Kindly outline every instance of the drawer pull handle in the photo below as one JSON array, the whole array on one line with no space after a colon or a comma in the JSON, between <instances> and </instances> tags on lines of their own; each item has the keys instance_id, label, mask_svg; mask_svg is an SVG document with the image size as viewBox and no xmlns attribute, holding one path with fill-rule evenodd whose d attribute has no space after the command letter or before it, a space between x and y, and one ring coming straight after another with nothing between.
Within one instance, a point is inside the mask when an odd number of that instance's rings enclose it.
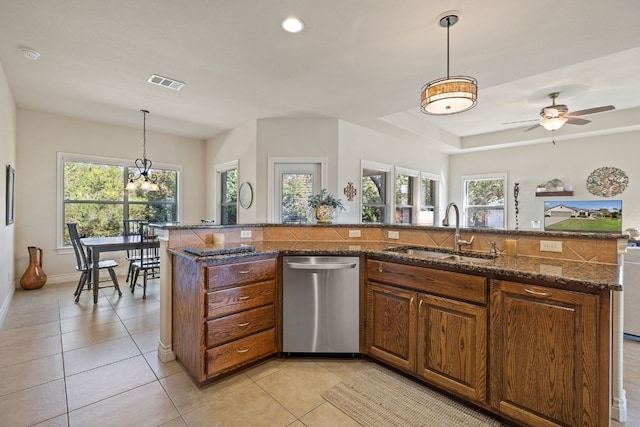
<instances>
[{"instance_id":1,"label":"drawer pull handle","mask_svg":"<svg viewBox=\"0 0 640 427\"><path fill-rule=\"evenodd\" d=\"M525 288L525 292L536 296L544 297L548 297L552 296L552 293L544 292L540 292Z\"/></svg>"},{"instance_id":2,"label":"drawer pull handle","mask_svg":"<svg viewBox=\"0 0 640 427\"><path fill-rule=\"evenodd\" d=\"M249 325L250 323L251 325L251 321L247 321L247 322L237 324L238 327L244 327Z\"/></svg>"},{"instance_id":3,"label":"drawer pull handle","mask_svg":"<svg viewBox=\"0 0 640 427\"><path fill-rule=\"evenodd\" d=\"M410 311L414 310L413 309L414 298L412 297L410 301Z\"/></svg>"},{"instance_id":4,"label":"drawer pull handle","mask_svg":"<svg viewBox=\"0 0 640 427\"><path fill-rule=\"evenodd\" d=\"M382 273L383 271L382 267L380 265L377 269L379 273Z\"/></svg>"},{"instance_id":5,"label":"drawer pull handle","mask_svg":"<svg viewBox=\"0 0 640 427\"><path fill-rule=\"evenodd\" d=\"M236 298L238 299L236 300L241 301L247 300L251 297L249 296L240 296Z\"/></svg>"},{"instance_id":6,"label":"drawer pull handle","mask_svg":"<svg viewBox=\"0 0 640 427\"><path fill-rule=\"evenodd\" d=\"M239 273L237 274L249 274L250 272L250 270L242 270L237 272Z\"/></svg>"},{"instance_id":7,"label":"drawer pull handle","mask_svg":"<svg viewBox=\"0 0 640 427\"><path fill-rule=\"evenodd\" d=\"M421 309L423 302L422 298L421 300L420 298L419 309L419 314L421 314Z\"/></svg>"},{"instance_id":8,"label":"drawer pull handle","mask_svg":"<svg viewBox=\"0 0 640 427\"><path fill-rule=\"evenodd\" d=\"M244 349L241 349L237 350L237 353L244 353L248 352L251 348L252 347L248 347Z\"/></svg>"}]
</instances>

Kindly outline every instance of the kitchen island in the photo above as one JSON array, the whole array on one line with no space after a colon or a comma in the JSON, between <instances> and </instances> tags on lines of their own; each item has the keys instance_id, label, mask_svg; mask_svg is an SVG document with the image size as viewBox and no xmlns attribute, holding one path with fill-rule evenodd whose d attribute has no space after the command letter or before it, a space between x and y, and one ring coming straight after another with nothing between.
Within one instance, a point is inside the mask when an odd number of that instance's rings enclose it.
<instances>
[{"instance_id":1,"label":"kitchen island","mask_svg":"<svg viewBox=\"0 0 640 427\"><path fill-rule=\"evenodd\" d=\"M355 255L363 257L361 311L362 353L402 370L419 379L465 399L474 404L526 425L598 425L609 417L609 354L612 320L611 299L621 288L617 258L624 236L567 235L563 233L516 233L522 255L511 257L504 256L504 240L514 233L465 231L476 235L477 245L464 253L488 253L491 241L496 242L498 256L489 260L425 258L397 250L404 246L424 245L428 239L441 241L442 245L428 245L441 250L446 248L451 230L395 227L404 239L385 240L386 227L338 226L329 227L296 227L274 226L198 229L179 229L180 243L168 249L176 264L189 263L208 269L212 266L248 262L267 256L323 254ZM209 233L225 232L227 243L242 245L242 240L229 235L242 230L260 231L260 239L251 239L252 253L198 256L180 249L186 245L185 234L201 235L203 242ZM539 239L561 239L568 250L564 256L531 253L531 248L539 248ZM549 324L539 322L540 330L532 335L541 347L531 351L529 323L532 316L551 319ZM384 336L399 325L385 324L394 312L408 331L405 338ZM268 354L277 354L279 349L278 290L276 286L274 341ZM556 382L567 390L554 389L554 396L539 396L531 402L532 387L553 388ZM437 359L434 355L445 350L464 356L465 362L445 364L450 357ZM361 228L366 239L338 239L354 227ZM449 293L456 285L468 283L464 293ZM386 358L387 354L399 355L404 351L408 357L402 361ZM397 348L385 348L387 342L406 343ZM533 383L523 382L528 371L534 378ZM380 317L375 316L394 305L395 309ZM203 325L210 320L202 316L197 323ZM459 347L461 335L468 347ZM442 330L444 335L435 338L435 330ZM521 369L528 364L535 364L535 369ZM291 235L302 237L295 240L284 240ZM204 357L199 363L210 366ZM173 275L174 286L180 277ZM211 247L200 241L202 248ZM417 267L420 274L412 272Z\"/></svg>"}]
</instances>

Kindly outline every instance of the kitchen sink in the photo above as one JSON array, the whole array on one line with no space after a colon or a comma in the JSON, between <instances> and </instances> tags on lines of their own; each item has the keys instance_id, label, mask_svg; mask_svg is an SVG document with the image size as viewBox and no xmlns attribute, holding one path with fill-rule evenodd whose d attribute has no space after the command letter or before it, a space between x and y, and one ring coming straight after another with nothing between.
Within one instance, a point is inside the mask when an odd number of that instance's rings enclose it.
<instances>
[{"instance_id":1,"label":"kitchen sink","mask_svg":"<svg viewBox=\"0 0 640 427\"><path fill-rule=\"evenodd\" d=\"M488 254L463 254L439 250L425 248L409 247L396 247L394 248L387 248L386 251L404 254L415 257L430 259L439 259L451 261L478 263L487 263L494 260L495 256Z\"/></svg>"}]
</instances>

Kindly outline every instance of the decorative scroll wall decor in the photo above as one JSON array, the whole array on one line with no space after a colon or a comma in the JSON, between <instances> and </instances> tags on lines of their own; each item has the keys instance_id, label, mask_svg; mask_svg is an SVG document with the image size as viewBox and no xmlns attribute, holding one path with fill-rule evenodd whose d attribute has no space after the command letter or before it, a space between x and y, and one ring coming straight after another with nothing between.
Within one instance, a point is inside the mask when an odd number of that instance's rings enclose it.
<instances>
[{"instance_id":1,"label":"decorative scroll wall decor","mask_svg":"<svg viewBox=\"0 0 640 427\"><path fill-rule=\"evenodd\" d=\"M519 210L518 203L519 205L518 198L520 189L519 188L519 183L515 183L514 188L514 193L515 213L515 230L519 230L519 225L518 218Z\"/></svg>"},{"instance_id":2,"label":"decorative scroll wall decor","mask_svg":"<svg viewBox=\"0 0 640 427\"><path fill-rule=\"evenodd\" d=\"M594 195L604 197L611 197L623 193L629 183L629 179L625 172L620 169L613 167L602 167L593 171L588 177L586 181L586 185L589 192Z\"/></svg>"}]
</instances>

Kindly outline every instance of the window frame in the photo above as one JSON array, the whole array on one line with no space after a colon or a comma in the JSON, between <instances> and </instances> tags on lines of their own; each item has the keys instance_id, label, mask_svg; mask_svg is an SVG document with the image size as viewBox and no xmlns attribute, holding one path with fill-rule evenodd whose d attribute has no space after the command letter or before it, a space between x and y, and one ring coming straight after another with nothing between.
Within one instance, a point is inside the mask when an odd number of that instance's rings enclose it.
<instances>
[{"instance_id":1,"label":"window frame","mask_svg":"<svg viewBox=\"0 0 640 427\"><path fill-rule=\"evenodd\" d=\"M361 190L359 200L360 204L359 213L359 222L365 224L377 224L375 223L363 222L362 216L364 207L366 206L383 207L384 215L384 221L379 224L389 224L392 217L392 213L394 212L393 203L395 199L395 184L392 180L394 166L390 165L366 160L361 160L360 179L360 185L362 186L363 179L365 176L364 171L369 170L379 172L385 176L385 186L384 203L380 204L365 204L363 200L363 195L364 189Z\"/></svg>"},{"instance_id":2,"label":"window frame","mask_svg":"<svg viewBox=\"0 0 640 427\"><path fill-rule=\"evenodd\" d=\"M236 193L236 203L227 203L223 202L223 193L222 188L223 182L223 174L234 169L236 170L237 181L238 187L240 182L240 175L239 162L238 159L219 164L215 166L217 186L216 187L216 210L219 216L218 225L237 225L239 221L238 214L239 216L239 211L238 198ZM223 206L231 206L235 204L236 208L236 224L223 224L222 220L223 216L222 212Z\"/></svg>"},{"instance_id":3,"label":"window frame","mask_svg":"<svg viewBox=\"0 0 640 427\"><path fill-rule=\"evenodd\" d=\"M420 172L416 170L396 166L394 171L393 206L393 223L400 224L417 224L418 213L419 209L417 205L420 205L420 189L421 183L419 182ZM409 202L411 203L398 205L397 198L397 190L398 192L397 184L399 175L405 176L409 177L409 184L410 188L409 193ZM407 223L397 221L398 208L409 208L411 220Z\"/></svg>"},{"instance_id":4,"label":"window frame","mask_svg":"<svg viewBox=\"0 0 640 427\"><path fill-rule=\"evenodd\" d=\"M419 200L420 200L418 208L418 225L423 225L438 226L439 222L439 204L441 177L437 174L421 171L419 179L420 180L419 187ZM423 193L423 180L426 179L435 182L435 187L433 190L433 197L432 197L434 204L428 205L423 204L424 200ZM421 212L432 212L432 224L428 224L423 220L420 217L425 215Z\"/></svg>"},{"instance_id":5,"label":"window frame","mask_svg":"<svg viewBox=\"0 0 640 427\"><path fill-rule=\"evenodd\" d=\"M64 223L64 166L66 162L88 163L121 167L125 168L123 175L123 183L122 187L123 195L122 202L107 202L107 204L123 204L123 215L128 214L128 194L125 189L126 184L130 178L127 173L127 169L136 171L136 165L129 159L124 159L102 156L75 153L61 152L57 152L56 185L56 251L59 253L68 253L72 252L72 245L64 245L64 239L66 227ZM181 210L182 178L182 165L156 162L153 169L168 170L172 170L176 172L177 187L176 192L176 217L174 221L179 222L182 215ZM141 204L138 202L132 202L132 204Z\"/></svg>"},{"instance_id":6,"label":"window frame","mask_svg":"<svg viewBox=\"0 0 640 427\"><path fill-rule=\"evenodd\" d=\"M507 172L502 172L498 173L466 175L461 177L462 191L462 216L461 227L470 227L467 221L469 208L479 208L486 207L492 209L496 209L496 206L500 206L503 211L503 222L501 228L493 228L496 229L507 229L508 219L508 205ZM504 197L502 205L469 205L467 202L468 199L467 194L468 181L480 181L483 180L503 180L503 191Z\"/></svg>"},{"instance_id":7,"label":"window frame","mask_svg":"<svg viewBox=\"0 0 640 427\"><path fill-rule=\"evenodd\" d=\"M320 188L318 189L328 188L327 184L328 168L328 157L319 157L312 156L308 157L268 157L268 165L267 188L272 190L268 192L267 203L267 221L270 223L281 223L281 211L279 201L276 201L276 194L279 194L282 185L280 177L276 170L278 168L282 168L286 169L287 165L312 165L319 170L315 174L314 188Z\"/></svg>"}]
</instances>

